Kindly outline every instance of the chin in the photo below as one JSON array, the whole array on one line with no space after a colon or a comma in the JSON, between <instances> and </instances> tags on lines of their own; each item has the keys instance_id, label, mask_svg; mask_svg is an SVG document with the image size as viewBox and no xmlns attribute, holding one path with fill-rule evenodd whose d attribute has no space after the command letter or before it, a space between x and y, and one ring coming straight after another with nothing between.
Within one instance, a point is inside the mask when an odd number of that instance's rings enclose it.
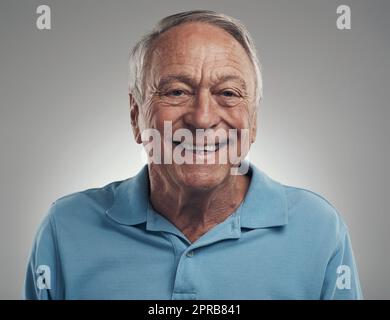
<instances>
[{"instance_id":1,"label":"chin","mask_svg":"<svg viewBox=\"0 0 390 320\"><path fill-rule=\"evenodd\" d=\"M184 186L190 188L201 191L215 188L223 182L227 177L230 173L230 166L226 165L222 165L190 164L184 164L178 165L175 169L177 177L178 182Z\"/></svg>"}]
</instances>

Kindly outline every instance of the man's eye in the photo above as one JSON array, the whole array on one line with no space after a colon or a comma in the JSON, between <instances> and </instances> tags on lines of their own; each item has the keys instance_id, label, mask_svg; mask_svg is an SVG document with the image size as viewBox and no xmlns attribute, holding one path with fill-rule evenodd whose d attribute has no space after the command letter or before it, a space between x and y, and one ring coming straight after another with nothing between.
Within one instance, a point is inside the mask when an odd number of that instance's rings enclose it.
<instances>
[{"instance_id":1,"label":"man's eye","mask_svg":"<svg viewBox=\"0 0 390 320\"><path fill-rule=\"evenodd\" d=\"M235 92L227 90L226 90L222 92L222 96L227 97L236 97L237 95Z\"/></svg>"},{"instance_id":2,"label":"man's eye","mask_svg":"<svg viewBox=\"0 0 390 320\"><path fill-rule=\"evenodd\" d=\"M169 96L174 96L178 97L184 95L184 91L179 89L177 89L175 90L170 91L166 94Z\"/></svg>"}]
</instances>

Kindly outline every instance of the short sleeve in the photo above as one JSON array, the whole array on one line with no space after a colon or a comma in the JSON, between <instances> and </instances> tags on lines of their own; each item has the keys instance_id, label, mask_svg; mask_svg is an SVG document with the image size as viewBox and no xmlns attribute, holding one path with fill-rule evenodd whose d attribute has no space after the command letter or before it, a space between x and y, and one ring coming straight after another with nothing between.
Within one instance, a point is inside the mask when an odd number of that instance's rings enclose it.
<instances>
[{"instance_id":1,"label":"short sleeve","mask_svg":"<svg viewBox=\"0 0 390 320\"><path fill-rule=\"evenodd\" d=\"M59 255L58 255L56 234L53 219L53 215L55 204L52 205L48 213L42 222L36 234L30 255L24 285L24 291L23 298L29 300L46 300L61 299L60 291L62 292L61 284Z\"/></svg>"},{"instance_id":2,"label":"short sleeve","mask_svg":"<svg viewBox=\"0 0 390 320\"><path fill-rule=\"evenodd\" d=\"M321 294L321 299L330 300L358 300L363 299L363 296L360 284L357 267L355 261L349 235L346 226L341 234L338 244L327 266Z\"/></svg>"}]
</instances>

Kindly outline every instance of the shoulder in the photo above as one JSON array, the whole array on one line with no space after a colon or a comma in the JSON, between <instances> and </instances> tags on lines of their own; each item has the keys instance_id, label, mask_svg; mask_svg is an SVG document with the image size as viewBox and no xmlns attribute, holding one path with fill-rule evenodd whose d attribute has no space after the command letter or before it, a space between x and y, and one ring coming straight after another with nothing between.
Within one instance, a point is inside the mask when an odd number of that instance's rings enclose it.
<instances>
[{"instance_id":1,"label":"shoulder","mask_svg":"<svg viewBox=\"0 0 390 320\"><path fill-rule=\"evenodd\" d=\"M286 197L289 219L289 223L296 226L305 231L308 236L312 235L319 239L323 238L325 240L333 242L335 246L345 235L348 231L346 223L338 211L333 204L323 196L313 191L301 188L291 186L283 185Z\"/></svg>"},{"instance_id":2,"label":"shoulder","mask_svg":"<svg viewBox=\"0 0 390 320\"><path fill-rule=\"evenodd\" d=\"M59 223L67 221L75 221L82 222L83 219L97 218L104 213L106 209L110 207L115 199L115 195L119 187L131 178L124 180L111 182L103 187L86 189L63 196L57 199L52 203L46 218L44 219L54 222Z\"/></svg>"}]
</instances>

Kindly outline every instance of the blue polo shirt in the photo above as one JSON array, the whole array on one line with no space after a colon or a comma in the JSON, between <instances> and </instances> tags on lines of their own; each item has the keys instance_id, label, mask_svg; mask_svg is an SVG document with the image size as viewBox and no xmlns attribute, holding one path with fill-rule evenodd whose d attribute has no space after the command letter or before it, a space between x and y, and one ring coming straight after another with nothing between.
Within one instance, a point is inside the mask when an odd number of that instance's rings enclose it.
<instances>
[{"instance_id":1,"label":"blue polo shirt","mask_svg":"<svg viewBox=\"0 0 390 320\"><path fill-rule=\"evenodd\" d=\"M250 186L244 200L235 212L195 241L191 243L179 229L153 209L149 201L149 183L147 165L133 178L111 183L101 188L91 189L65 196L54 202L39 229L34 242L25 280L24 298L30 299L362 299L362 294L347 228L341 217L327 201L313 192L280 184L252 165L248 173L251 177Z\"/></svg>"}]
</instances>

